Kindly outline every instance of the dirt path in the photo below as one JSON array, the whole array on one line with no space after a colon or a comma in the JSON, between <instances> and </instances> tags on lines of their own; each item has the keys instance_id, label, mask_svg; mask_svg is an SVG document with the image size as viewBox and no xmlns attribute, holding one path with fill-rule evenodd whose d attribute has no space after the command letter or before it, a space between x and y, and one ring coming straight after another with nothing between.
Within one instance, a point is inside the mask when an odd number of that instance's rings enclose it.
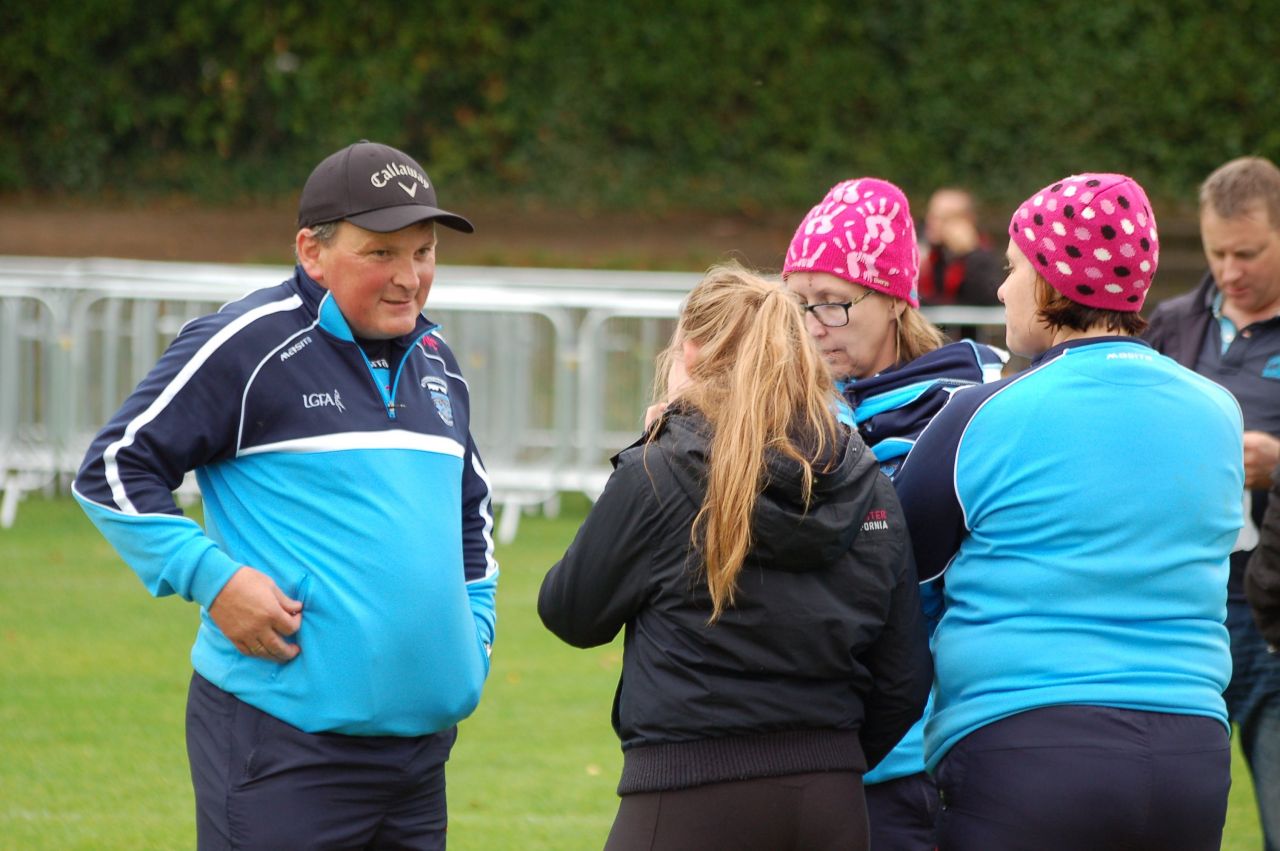
<instances>
[{"instance_id":1,"label":"dirt path","mask_svg":"<svg viewBox=\"0 0 1280 851\"><path fill-rule=\"evenodd\" d=\"M766 220L681 214L664 216L609 214L590 215L558 210L525 210L493 204L458 205L477 226L476 234L464 235L442 230L440 258L442 264L697 271L734 258L751 267L774 273L780 268L787 244L804 211L779 211ZM295 202L233 207L202 207L181 199L116 205L0 196L0 254L63 257L110 257L175 261L292 264ZM1192 288L1205 270L1195 218L1168 216L1161 224L1161 267L1149 305Z\"/></svg>"},{"instance_id":2,"label":"dirt path","mask_svg":"<svg viewBox=\"0 0 1280 851\"><path fill-rule=\"evenodd\" d=\"M800 211L769 221L691 216L645 217L630 215L585 215L559 211L528 211L492 206L463 206L459 208L478 226L473 236L442 231L441 262L458 264L659 269L696 271L733 256L759 268L778 269ZM0 198L0 254L67 257L103 257L206 262L292 263L295 209L292 203L210 208L176 200L116 205L37 201L26 198Z\"/></svg>"}]
</instances>

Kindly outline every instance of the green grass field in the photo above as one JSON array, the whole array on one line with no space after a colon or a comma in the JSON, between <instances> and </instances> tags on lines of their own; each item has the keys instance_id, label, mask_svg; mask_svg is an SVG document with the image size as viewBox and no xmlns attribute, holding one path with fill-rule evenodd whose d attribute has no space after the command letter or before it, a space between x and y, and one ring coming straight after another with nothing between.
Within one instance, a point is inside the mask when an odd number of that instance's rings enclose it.
<instances>
[{"instance_id":1,"label":"green grass field","mask_svg":"<svg viewBox=\"0 0 1280 851\"><path fill-rule=\"evenodd\" d=\"M0 849L91 849L95 851L193 848L192 797L186 763L182 722L196 609L178 599L153 600L70 500L32 499L21 504L15 528L0 531ZM601 848L616 809L615 787L621 759L608 717L621 659L620 644L585 652L563 646L541 627L534 608L540 578L566 546L582 515L579 503L558 518L524 517L516 544L500 549L499 629L490 679L479 711L464 723L449 766L450 851L569 851ZM1248 779L1237 753L1224 849L1251 851L1262 847Z\"/></svg>"}]
</instances>

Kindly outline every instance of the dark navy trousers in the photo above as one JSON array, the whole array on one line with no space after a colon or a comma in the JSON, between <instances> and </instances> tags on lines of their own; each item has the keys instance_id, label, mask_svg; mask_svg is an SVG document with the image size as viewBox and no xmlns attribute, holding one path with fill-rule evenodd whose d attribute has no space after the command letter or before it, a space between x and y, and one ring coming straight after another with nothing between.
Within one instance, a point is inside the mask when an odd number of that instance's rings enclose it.
<instances>
[{"instance_id":1,"label":"dark navy trousers","mask_svg":"<svg viewBox=\"0 0 1280 851\"><path fill-rule=\"evenodd\" d=\"M867 785L865 791L870 828L870 848L874 851L934 851L937 845L937 821L940 810L940 800L937 786L928 774L921 772L891 780Z\"/></svg>"},{"instance_id":2,"label":"dark navy trousers","mask_svg":"<svg viewBox=\"0 0 1280 851\"><path fill-rule=\"evenodd\" d=\"M1247 601L1229 598L1226 622L1230 634L1233 668L1231 680L1224 694L1231 720L1238 725L1241 748L1251 774L1266 851L1280 850L1280 656L1270 653L1253 619Z\"/></svg>"},{"instance_id":3,"label":"dark navy trousers","mask_svg":"<svg viewBox=\"0 0 1280 851\"><path fill-rule=\"evenodd\" d=\"M444 850L447 822L444 767L456 737L456 727L436 734L418 737L371 737L305 733L243 702L196 674L190 684L187 711L187 745L196 802L198 847L203 851L218 849L260 849L266 851L297 849L397 849Z\"/></svg>"},{"instance_id":4,"label":"dark navy trousers","mask_svg":"<svg viewBox=\"0 0 1280 851\"><path fill-rule=\"evenodd\" d=\"M939 849L947 851L1218 851L1224 826L1230 782L1229 736L1223 723L1212 718L1088 706L1056 706L1024 712L984 726L962 739L944 756L935 773L944 803L939 826Z\"/></svg>"}]
</instances>

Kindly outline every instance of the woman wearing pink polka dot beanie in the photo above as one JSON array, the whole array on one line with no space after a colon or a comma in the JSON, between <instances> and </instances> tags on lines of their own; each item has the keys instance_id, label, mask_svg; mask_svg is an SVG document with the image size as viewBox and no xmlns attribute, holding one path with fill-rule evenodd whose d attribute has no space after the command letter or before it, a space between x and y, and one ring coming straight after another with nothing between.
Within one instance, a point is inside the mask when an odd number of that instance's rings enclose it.
<instances>
[{"instance_id":1,"label":"woman wearing pink polka dot beanie","mask_svg":"<svg viewBox=\"0 0 1280 851\"><path fill-rule=\"evenodd\" d=\"M1072 301L1094 308L1124 312L1139 312L1150 287L1160 255L1155 218L1143 188L1131 178L1117 174L1085 174L1069 177L1048 186L1024 202L1011 219L1010 236L1026 258L1035 260L1033 268L1060 293Z\"/></svg>"},{"instance_id":2,"label":"woman wearing pink polka dot beanie","mask_svg":"<svg viewBox=\"0 0 1280 851\"><path fill-rule=\"evenodd\" d=\"M1230 782L1229 726L1222 695L1232 671L1225 616L1228 558L1242 521L1243 452L1241 411L1230 393L1154 350L1137 336L1147 325L1139 313L1158 265L1158 232L1149 199L1135 180L1120 174L1080 174L1052 183L1020 204L1010 221L1007 278L999 288L1010 350L1032 359L1029 368L1001 381L958 391L922 434L895 482L909 524L920 577L944 583L944 605L931 642L935 660L934 703L924 730L924 759L946 802L939 823L940 851L1033 848L1043 851L1134 848L1204 851L1219 848Z\"/></svg>"}]
</instances>

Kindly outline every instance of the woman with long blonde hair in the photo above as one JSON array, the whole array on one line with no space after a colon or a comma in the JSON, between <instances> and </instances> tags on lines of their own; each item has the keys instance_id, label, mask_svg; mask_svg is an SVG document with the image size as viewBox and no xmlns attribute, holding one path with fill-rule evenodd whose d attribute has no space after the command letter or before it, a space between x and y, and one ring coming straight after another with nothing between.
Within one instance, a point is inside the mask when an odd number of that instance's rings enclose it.
<instances>
[{"instance_id":1,"label":"woman with long blonde hair","mask_svg":"<svg viewBox=\"0 0 1280 851\"><path fill-rule=\"evenodd\" d=\"M644 436L614 459L615 471L566 553L543 580L538 609L546 626L571 645L587 647L608 643L625 627L622 680L615 700L614 723L624 751L620 809L605 848L867 848L867 827L860 775L890 750L923 709L932 673L909 550L894 490L861 440L833 417L836 396L828 371L808 335L799 301L779 285L737 267L716 267L688 295L670 348L659 362L657 395Z\"/></svg>"}]
</instances>

